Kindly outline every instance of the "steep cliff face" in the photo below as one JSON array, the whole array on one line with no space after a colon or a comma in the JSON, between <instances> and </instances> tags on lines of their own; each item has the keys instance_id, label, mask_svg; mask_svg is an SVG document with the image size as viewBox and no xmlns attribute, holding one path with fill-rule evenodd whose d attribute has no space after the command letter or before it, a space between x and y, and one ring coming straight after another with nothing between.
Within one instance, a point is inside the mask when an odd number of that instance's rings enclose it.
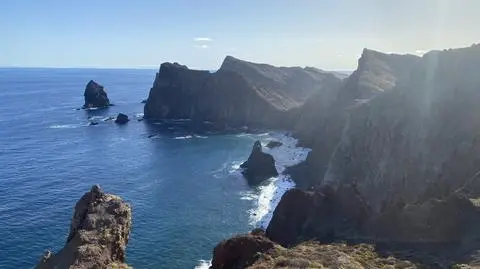
<instances>
[{"instance_id":1,"label":"steep cliff face","mask_svg":"<svg viewBox=\"0 0 480 269\"><path fill-rule=\"evenodd\" d=\"M355 182L360 192L374 210L378 212L393 204L422 202L431 198L441 198L469 184L468 193L474 198L480 194L479 184L477 184L480 165L480 78L475 70L480 64L480 46L476 45L468 48L429 52L414 66L410 77L402 80L395 90L381 95L352 109L341 139L333 156L323 183L335 185Z\"/></svg>"},{"instance_id":2,"label":"steep cliff face","mask_svg":"<svg viewBox=\"0 0 480 269\"><path fill-rule=\"evenodd\" d=\"M217 72L213 73L206 71L191 70L178 64L165 63L161 66L149 95L144 111L146 118L158 119L173 118L187 118L200 121L210 121L232 125L249 125L267 127L277 127L286 125L283 119L285 111L301 104L312 94L340 80L331 74L310 68L280 68L267 65L251 63L239 60L229 56L224 61L221 68Z\"/></svg>"},{"instance_id":3,"label":"steep cliff face","mask_svg":"<svg viewBox=\"0 0 480 269\"><path fill-rule=\"evenodd\" d=\"M42 257L36 269L79 269L96 268L100 269L121 268L131 268L123 262L125 262L125 249L127 244L131 226L131 207L119 197L114 195L104 193L99 186L93 186L91 190L82 196L75 206L75 210L66 244L58 253L54 254L49 251Z\"/></svg>"},{"instance_id":4,"label":"steep cliff face","mask_svg":"<svg viewBox=\"0 0 480 269\"><path fill-rule=\"evenodd\" d=\"M292 123L295 134L299 137L302 144L312 148L310 152L300 176L299 185L306 187L315 185L322 181L331 156L340 140L341 135L348 117L348 112L354 106L365 102L381 93L387 92L394 88L398 82L404 80L410 76L410 72L420 58L416 56L409 55L386 54L366 49L359 60L357 70L353 72L351 76L344 80L342 84L337 87L333 86L324 91L318 92L314 95L301 107L289 112L289 118Z\"/></svg>"}]
</instances>

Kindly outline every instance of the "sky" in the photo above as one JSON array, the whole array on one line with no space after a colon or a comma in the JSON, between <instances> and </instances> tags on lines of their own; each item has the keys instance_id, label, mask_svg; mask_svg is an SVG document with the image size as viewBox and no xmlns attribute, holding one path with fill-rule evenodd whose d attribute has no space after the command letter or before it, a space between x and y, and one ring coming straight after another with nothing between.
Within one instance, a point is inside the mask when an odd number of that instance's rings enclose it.
<instances>
[{"instance_id":1,"label":"sky","mask_svg":"<svg viewBox=\"0 0 480 269\"><path fill-rule=\"evenodd\" d=\"M474 0L306 0L211 0L207 1L193 0L88 0L78 1L56 0L17 0L0 2L0 67L84 67L107 68L158 68L161 63L167 61L180 63L196 69L217 70L227 54L245 60L283 66L313 66L328 70L354 70L364 47L384 52L421 54L428 50L469 46L480 41L480 1Z\"/></svg>"}]
</instances>

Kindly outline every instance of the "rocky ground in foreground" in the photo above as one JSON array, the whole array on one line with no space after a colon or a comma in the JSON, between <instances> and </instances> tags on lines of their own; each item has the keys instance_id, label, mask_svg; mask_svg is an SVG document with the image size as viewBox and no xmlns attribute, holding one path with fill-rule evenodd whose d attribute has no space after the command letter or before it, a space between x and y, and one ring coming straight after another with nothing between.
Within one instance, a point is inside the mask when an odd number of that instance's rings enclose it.
<instances>
[{"instance_id":1,"label":"rocky ground in foreground","mask_svg":"<svg viewBox=\"0 0 480 269\"><path fill-rule=\"evenodd\" d=\"M48 250L42 258L35 269L85 269L89 268L102 269L112 268L125 269L131 268L125 262L125 251L128 241L131 225L131 207L119 197L111 194L104 193L100 187L95 184L90 191L84 194L80 200L76 204L69 235L66 243L63 249L54 254Z\"/></svg>"},{"instance_id":2,"label":"rocky ground in foreground","mask_svg":"<svg viewBox=\"0 0 480 269\"><path fill-rule=\"evenodd\" d=\"M215 248L212 269L226 269L249 268L256 269L279 268L329 268L362 269L375 269L379 268L390 269L451 268L455 269L480 268L478 265L470 264L448 263L442 255L438 253L434 254L427 251L413 248L409 249L400 247L392 248L365 243L349 244L342 242L326 244L322 244L316 241L305 241L291 248L285 248L271 241L260 231L252 231L251 234L237 236L222 242ZM444 253L448 256L453 250L448 250ZM427 247L430 252L433 248Z\"/></svg>"}]
</instances>

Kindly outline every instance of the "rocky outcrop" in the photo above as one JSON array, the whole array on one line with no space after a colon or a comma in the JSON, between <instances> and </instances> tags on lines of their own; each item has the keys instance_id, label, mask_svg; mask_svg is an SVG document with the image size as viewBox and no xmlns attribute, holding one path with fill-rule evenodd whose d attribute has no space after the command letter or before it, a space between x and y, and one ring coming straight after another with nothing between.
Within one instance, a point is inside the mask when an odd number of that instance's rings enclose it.
<instances>
[{"instance_id":1,"label":"rocky outcrop","mask_svg":"<svg viewBox=\"0 0 480 269\"><path fill-rule=\"evenodd\" d=\"M85 104L84 102L83 108L103 108L107 107L111 105L103 86L92 80L90 80L86 86L84 94Z\"/></svg>"},{"instance_id":2,"label":"rocky outcrop","mask_svg":"<svg viewBox=\"0 0 480 269\"><path fill-rule=\"evenodd\" d=\"M270 141L269 141L266 146L266 147L271 149L274 148L282 146L283 144L282 142L274 140Z\"/></svg>"},{"instance_id":3,"label":"rocky outcrop","mask_svg":"<svg viewBox=\"0 0 480 269\"><path fill-rule=\"evenodd\" d=\"M90 269L131 268L123 262L125 262L125 249L128 241L131 225L131 207L119 197L114 195L104 193L96 184L90 191L83 195L76 205L68 237L65 245L58 253L54 254L49 251L42 257L40 263L35 267L38 269Z\"/></svg>"},{"instance_id":4,"label":"rocky outcrop","mask_svg":"<svg viewBox=\"0 0 480 269\"><path fill-rule=\"evenodd\" d=\"M190 70L185 66L175 63L166 63L162 64L152 87L144 109L145 118L156 119L172 119L187 118L197 121L208 121L235 126L251 126L276 127L284 125L283 116L285 111L300 105L315 92L328 88L332 85L340 83L340 79L329 73L314 69L294 67L290 68L251 63L239 60L229 56L224 61L221 68L215 74L208 71Z\"/></svg>"},{"instance_id":5,"label":"rocky outcrop","mask_svg":"<svg viewBox=\"0 0 480 269\"><path fill-rule=\"evenodd\" d=\"M122 113L119 113L116 118L115 121L115 123L120 124L124 124L128 123L129 120L128 116Z\"/></svg>"},{"instance_id":6,"label":"rocky outcrop","mask_svg":"<svg viewBox=\"0 0 480 269\"><path fill-rule=\"evenodd\" d=\"M258 258L259 253L266 252L274 247L274 243L270 240L260 233L251 233L253 234L240 235L224 241L218 244L214 249L211 269L240 269L245 268L253 264Z\"/></svg>"},{"instance_id":7,"label":"rocky outcrop","mask_svg":"<svg viewBox=\"0 0 480 269\"><path fill-rule=\"evenodd\" d=\"M250 185L256 185L262 182L267 179L278 175L275 165L275 161L272 155L263 152L261 143L257 140L254 144L250 155L247 161L246 161L239 167L243 169L242 173L248 181Z\"/></svg>"}]
</instances>

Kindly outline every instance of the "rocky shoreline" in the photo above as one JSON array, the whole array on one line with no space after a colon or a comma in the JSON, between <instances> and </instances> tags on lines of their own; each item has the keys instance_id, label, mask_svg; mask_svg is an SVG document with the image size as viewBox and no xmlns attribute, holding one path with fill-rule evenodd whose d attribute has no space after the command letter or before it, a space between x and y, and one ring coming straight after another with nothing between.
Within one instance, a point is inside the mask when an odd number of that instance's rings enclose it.
<instances>
[{"instance_id":1,"label":"rocky shoreline","mask_svg":"<svg viewBox=\"0 0 480 269\"><path fill-rule=\"evenodd\" d=\"M176 63L162 63L145 105L145 118L150 119L190 119L194 122L212 121L224 125L290 129L300 143L312 149L304 162L289 170L298 187L284 193L266 230L254 230L250 234L233 237L218 244L213 251L212 268L458 268L473 268L480 265L480 228L480 178L480 120L480 80L476 71L480 63L480 44L465 48L429 52L422 56L387 54L365 49L353 74L344 80L333 78L327 73L307 68L277 68L227 57L219 71L214 73L189 69ZM86 204L96 212L106 212L110 205L102 205L103 201L116 201L122 212L110 211L99 219L107 217L121 234L116 237L126 244L130 227L129 221L119 220L117 216L130 216L129 209L119 201L103 193ZM124 262L124 244L113 249L110 241L99 255L102 264L93 266L90 258L83 261L85 265L64 268L116 268L111 265ZM104 244L93 237L105 238L95 225L81 226L92 236L71 247L80 229L73 218L71 234L64 249L78 251L84 243L95 247ZM58 255L45 255L38 268L47 268L62 258L63 249ZM83 262L68 255L68 264L78 264ZM301 92L292 92L292 85L300 85ZM88 197L96 196L98 188L93 188ZM215 100L226 100L220 105Z\"/></svg>"}]
</instances>

